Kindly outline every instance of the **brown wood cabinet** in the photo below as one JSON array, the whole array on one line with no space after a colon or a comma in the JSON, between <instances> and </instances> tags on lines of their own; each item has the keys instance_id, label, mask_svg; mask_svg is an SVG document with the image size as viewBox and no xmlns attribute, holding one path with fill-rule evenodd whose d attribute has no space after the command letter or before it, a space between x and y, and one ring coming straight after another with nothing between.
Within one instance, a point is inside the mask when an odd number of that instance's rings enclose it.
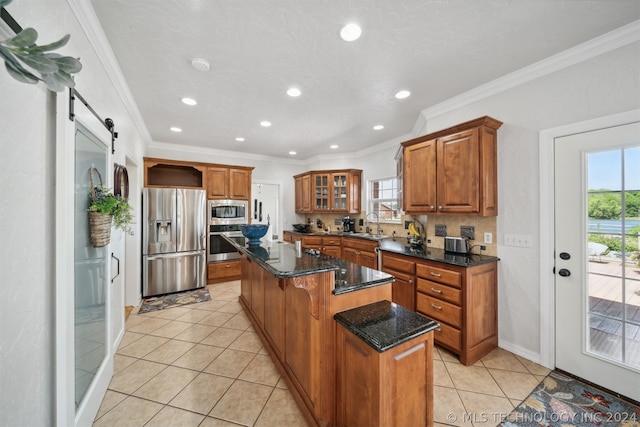
<instances>
[{"instance_id":1,"label":"brown wood cabinet","mask_svg":"<svg viewBox=\"0 0 640 427\"><path fill-rule=\"evenodd\" d=\"M382 263L381 270L386 273L393 275L396 279L392 286L392 301L397 304L415 312L415 269L416 263L415 258L413 258L397 254L393 254L386 252L382 252Z\"/></svg>"},{"instance_id":2,"label":"brown wood cabinet","mask_svg":"<svg viewBox=\"0 0 640 427\"><path fill-rule=\"evenodd\" d=\"M342 240L342 258L347 261L374 269L378 268L376 249L378 246L378 242L355 238L343 237Z\"/></svg>"},{"instance_id":3,"label":"brown wood cabinet","mask_svg":"<svg viewBox=\"0 0 640 427\"><path fill-rule=\"evenodd\" d=\"M336 360L336 426L433 426L433 333L429 332L381 353L372 348L339 323L337 329Z\"/></svg>"},{"instance_id":4,"label":"brown wood cabinet","mask_svg":"<svg viewBox=\"0 0 640 427\"><path fill-rule=\"evenodd\" d=\"M295 205L297 213L359 213L361 209L361 179L362 171L354 169L342 170L312 171L294 176L296 187L295 194L296 198Z\"/></svg>"},{"instance_id":5,"label":"brown wood cabinet","mask_svg":"<svg viewBox=\"0 0 640 427\"><path fill-rule=\"evenodd\" d=\"M286 380L290 390L310 425L335 425L335 322L332 316L338 312L379 301L391 298L391 283L337 295L333 294L335 274L331 271L284 279L279 279L264 270L259 275L252 271L263 268L245 256L242 261L242 274L240 302L280 373Z\"/></svg>"},{"instance_id":6,"label":"brown wood cabinet","mask_svg":"<svg viewBox=\"0 0 640 427\"><path fill-rule=\"evenodd\" d=\"M295 239L295 235L292 233L287 231L283 231L283 241L290 243L294 243Z\"/></svg>"},{"instance_id":7,"label":"brown wood cabinet","mask_svg":"<svg viewBox=\"0 0 640 427\"><path fill-rule=\"evenodd\" d=\"M461 364L471 365L495 348L498 342L497 303L497 262L467 268L435 262L420 260L416 265L416 311L440 322L440 328L435 331L435 342L460 356Z\"/></svg>"},{"instance_id":8,"label":"brown wood cabinet","mask_svg":"<svg viewBox=\"0 0 640 427\"><path fill-rule=\"evenodd\" d=\"M319 251L324 254L338 258L342 257L341 237L337 236L302 236L301 240L303 249L311 249Z\"/></svg>"},{"instance_id":9,"label":"brown wood cabinet","mask_svg":"<svg viewBox=\"0 0 640 427\"><path fill-rule=\"evenodd\" d=\"M311 175L308 173L294 177L295 181L295 213L306 213L311 212Z\"/></svg>"},{"instance_id":10,"label":"brown wood cabinet","mask_svg":"<svg viewBox=\"0 0 640 427\"><path fill-rule=\"evenodd\" d=\"M207 194L209 199L220 199L249 200L251 197L251 180L252 168L238 167L212 166L207 168Z\"/></svg>"},{"instance_id":11,"label":"brown wood cabinet","mask_svg":"<svg viewBox=\"0 0 640 427\"><path fill-rule=\"evenodd\" d=\"M241 265L240 260L231 260L227 261L211 262L207 264L207 284L213 284L233 280L237 280L241 278Z\"/></svg>"},{"instance_id":12,"label":"brown wood cabinet","mask_svg":"<svg viewBox=\"0 0 640 427\"><path fill-rule=\"evenodd\" d=\"M170 187L193 188L202 188L205 186L206 174L206 166L205 164L164 159L150 158L144 158L144 187Z\"/></svg>"},{"instance_id":13,"label":"brown wood cabinet","mask_svg":"<svg viewBox=\"0 0 640 427\"><path fill-rule=\"evenodd\" d=\"M403 149L402 161L403 167L403 209L407 214L496 216L498 213L497 190L497 130L503 123L486 116L459 125L402 143Z\"/></svg>"}]
</instances>

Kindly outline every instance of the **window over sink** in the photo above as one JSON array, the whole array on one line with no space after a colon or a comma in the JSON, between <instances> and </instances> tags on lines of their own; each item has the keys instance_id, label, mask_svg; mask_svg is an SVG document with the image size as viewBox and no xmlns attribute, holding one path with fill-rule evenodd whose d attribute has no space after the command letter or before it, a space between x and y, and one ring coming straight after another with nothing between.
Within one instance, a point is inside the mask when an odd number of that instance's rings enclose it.
<instances>
[{"instance_id":1,"label":"window over sink","mask_svg":"<svg viewBox=\"0 0 640 427\"><path fill-rule=\"evenodd\" d=\"M367 214L373 213L377 214L380 222L395 223L401 223L401 217L400 208L398 200L398 181L397 177L393 177L368 181L367 190Z\"/></svg>"}]
</instances>

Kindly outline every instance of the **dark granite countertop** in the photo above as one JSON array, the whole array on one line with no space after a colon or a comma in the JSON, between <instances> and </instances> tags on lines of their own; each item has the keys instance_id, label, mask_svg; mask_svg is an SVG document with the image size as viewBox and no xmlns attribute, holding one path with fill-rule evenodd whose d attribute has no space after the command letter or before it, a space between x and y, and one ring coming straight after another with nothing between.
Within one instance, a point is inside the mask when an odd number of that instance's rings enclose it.
<instances>
[{"instance_id":1,"label":"dark granite countertop","mask_svg":"<svg viewBox=\"0 0 640 427\"><path fill-rule=\"evenodd\" d=\"M310 255L303 250L301 256L297 258L294 244L276 241L261 241L260 245L248 245L242 246L227 237L227 240L261 266L269 273L278 278L288 278L330 271L335 271L335 286L332 293L336 295L388 283L395 280L393 276L385 273L323 254L317 255Z\"/></svg>"},{"instance_id":2,"label":"dark granite countertop","mask_svg":"<svg viewBox=\"0 0 640 427\"><path fill-rule=\"evenodd\" d=\"M499 261L498 257L474 254L470 255L447 253L443 249L424 246L417 248L412 248L406 243L406 239L400 238L394 239L384 239L380 241L379 246L380 250L414 257L427 260L440 262L463 267L471 267L494 262Z\"/></svg>"},{"instance_id":3,"label":"dark granite countertop","mask_svg":"<svg viewBox=\"0 0 640 427\"><path fill-rule=\"evenodd\" d=\"M384 300L335 314L334 319L378 352L383 352L400 344L437 328L439 324L435 321L418 314L392 302Z\"/></svg>"},{"instance_id":4,"label":"dark granite countertop","mask_svg":"<svg viewBox=\"0 0 640 427\"><path fill-rule=\"evenodd\" d=\"M357 238L365 240L375 241L379 241L383 238L389 237L387 235L383 236L379 236L363 233L341 232L314 232L304 233L296 231L290 230L285 230L286 232L300 236L311 236L330 237L334 236L337 237L348 237Z\"/></svg>"}]
</instances>

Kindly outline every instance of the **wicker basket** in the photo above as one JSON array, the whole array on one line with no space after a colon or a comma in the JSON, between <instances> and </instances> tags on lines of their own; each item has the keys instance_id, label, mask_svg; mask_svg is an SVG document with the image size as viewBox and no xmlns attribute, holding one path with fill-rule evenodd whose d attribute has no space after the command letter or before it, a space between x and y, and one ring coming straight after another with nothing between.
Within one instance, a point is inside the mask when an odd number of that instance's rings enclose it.
<instances>
[{"instance_id":1,"label":"wicker basket","mask_svg":"<svg viewBox=\"0 0 640 427\"><path fill-rule=\"evenodd\" d=\"M98 212L89 212L90 241L93 247L98 248L106 246L110 243L111 228L112 222L112 215ZM103 184L102 178L99 172L95 167L91 167L90 170L91 194L91 200L95 200L95 185L93 179L94 172L96 173L99 179L99 185L102 186Z\"/></svg>"},{"instance_id":2,"label":"wicker basket","mask_svg":"<svg viewBox=\"0 0 640 427\"><path fill-rule=\"evenodd\" d=\"M111 228L112 222L112 216L108 214L103 214L99 212L89 212L90 240L93 247L98 248L106 246L110 243Z\"/></svg>"}]
</instances>

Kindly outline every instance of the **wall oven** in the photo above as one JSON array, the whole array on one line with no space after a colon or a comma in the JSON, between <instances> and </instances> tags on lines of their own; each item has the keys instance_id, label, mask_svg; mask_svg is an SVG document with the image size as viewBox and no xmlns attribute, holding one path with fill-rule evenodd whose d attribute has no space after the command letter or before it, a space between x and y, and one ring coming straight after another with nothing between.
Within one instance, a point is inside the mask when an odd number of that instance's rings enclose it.
<instances>
[{"instance_id":1,"label":"wall oven","mask_svg":"<svg viewBox=\"0 0 640 427\"><path fill-rule=\"evenodd\" d=\"M233 224L229 225L209 225L209 243L208 262L213 262L237 259L241 258L241 255L236 248L222 236L226 236L244 247L246 239L241 233L239 224Z\"/></svg>"},{"instance_id":2,"label":"wall oven","mask_svg":"<svg viewBox=\"0 0 640 427\"><path fill-rule=\"evenodd\" d=\"M209 225L217 225L248 224L248 201L240 200L208 200L208 207Z\"/></svg>"}]
</instances>

